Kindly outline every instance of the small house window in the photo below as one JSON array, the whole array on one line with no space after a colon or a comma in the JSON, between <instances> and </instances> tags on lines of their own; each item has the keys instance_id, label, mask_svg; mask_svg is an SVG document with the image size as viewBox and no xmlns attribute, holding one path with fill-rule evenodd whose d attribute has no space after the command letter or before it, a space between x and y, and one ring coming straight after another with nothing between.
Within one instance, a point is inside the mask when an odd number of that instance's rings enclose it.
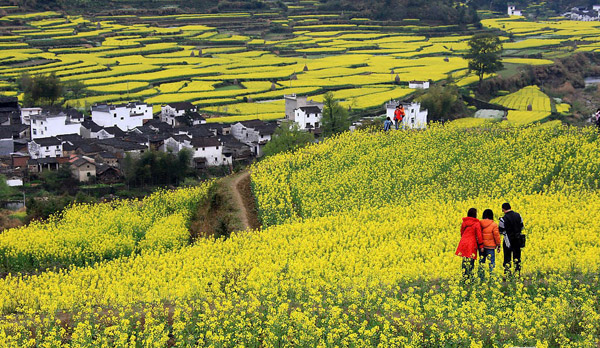
<instances>
[{"instance_id":1,"label":"small house window","mask_svg":"<svg viewBox=\"0 0 600 348\"><path fill-rule=\"evenodd\" d=\"M33 135L37 135L37 130L35 129L33 129Z\"/></svg>"},{"instance_id":2,"label":"small house window","mask_svg":"<svg viewBox=\"0 0 600 348\"><path fill-rule=\"evenodd\" d=\"M36 125L36 120L35 119L32 121L34 125L35 123Z\"/></svg>"},{"instance_id":3,"label":"small house window","mask_svg":"<svg viewBox=\"0 0 600 348\"><path fill-rule=\"evenodd\" d=\"M205 147L204 148L203 146L202 151L205 151Z\"/></svg>"},{"instance_id":4,"label":"small house window","mask_svg":"<svg viewBox=\"0 0 600 348\"><path fill-rule=\"evenodd\" d=\"M118 117L117 116L116 112L115 114L114 112L114 118Z\"/></svg>"},{"instance_id":5,"label":"small house window","mask_svg":"<svg viewBox=\"0 0 600 348\"><path fill-rule=\"evenodd\" d=\"M309 128L310 127L310 123L306 123L306 128Z\"/></svg>"},{"instance_id":6,"label":"small house window","mask_svg":"<svg viewBox=\"0 0 600 348\"><path fill-rule=\"evenodd\" d=\"M124 120L124 117L119 118L122 120Z\"/></svg>"},{"instance_id":7,"label":"small house window","mask_svg":"<svg viewBox=\"0 0 600 348\"><path fill-rule=\"evenodd\" d=\"M91 175L91 173L89 172L87 172L87 176L90 177Z\"/></svg>"},{"instance_id":8,"label":"small house window","mask_svg":"<svg viewBox=\"0 0 600 348\"><path fill-rule=\"evenodd\" d=\"M219 146L217 146L216 148L218 151L219 147Z\"/></svg>"}]
</instances>

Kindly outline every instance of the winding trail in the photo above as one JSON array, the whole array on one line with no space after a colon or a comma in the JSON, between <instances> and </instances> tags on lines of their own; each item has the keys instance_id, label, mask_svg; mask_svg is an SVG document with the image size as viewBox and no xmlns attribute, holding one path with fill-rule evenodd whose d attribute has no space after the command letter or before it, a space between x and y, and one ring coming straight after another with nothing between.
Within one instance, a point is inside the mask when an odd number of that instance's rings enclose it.
<instances>
[{"instance_id":1,"label":"winding trail","mask_svg":"<svg viewBox=\"0 0 600 348\"><path fill-rule=\"evenodd\" d=\"M254 199L251 192L250 185L250 173L247 169L234 175L228 182L228 187L233 196L234 202L237 208L239 219L243 226L244 230L261 228L260 227L257 216Z\"/></svg>"}]
</instances>

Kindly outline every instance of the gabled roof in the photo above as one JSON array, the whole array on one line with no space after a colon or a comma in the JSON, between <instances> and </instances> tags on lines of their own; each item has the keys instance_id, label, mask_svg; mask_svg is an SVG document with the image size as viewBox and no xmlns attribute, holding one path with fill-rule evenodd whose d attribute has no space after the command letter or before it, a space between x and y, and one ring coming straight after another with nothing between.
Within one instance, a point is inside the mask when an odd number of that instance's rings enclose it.
<instances>
[{"instance_id":1,"label":"gabled roof","mask_svg":"<svg viewBox=\"0 0 600 348\"><path fill-rule=\"evenodd\" d=\"M102 152L103 150L104 149L94 142L88 142L84 143L78 143L77 145L77 149L78 149L85 154L89 154Z\"/></svg>"},{"instance_id":2,"label":"gabled roof","mask_svg":"<svg viewBox=\"0 0 600 348\"><path fill-rule=\"evenodd\" d=\"M307 114L317 114L322 113L322 109L317 106L304 106L299 108L301 110Z\"/></svg>"},{"instance_id":3,"label":"gabled roof","mask_svg":"<svg viewBox=\"0 0 600 348\"><path fill-rule=\"evenodd\" d=\"M101 163L96 165L96 173L97 175L101 175L109 171L113 171L117 174L120 174L119 170L116 168L109 165Z\"/></svg>"},{"instance_id":4,"label":"gabled roof","mask_svg":"<svg viewBox=\"0 0 600 348\"><path fill-rule=\"evenodd\" d=\"M191 110L196 108L192 103L188 102L174 102L176 103L171 103L167 104L167 105L176 110Z\"/></svg>"},{"instance_id":5,"label":"gabled roof","mask_svg":"<svg viewBox=\"0 0 600 348\"><path fill-rule=\"evenodd\" d=\"M99 140L98 143L100 145L104 145L119 149L126 151L144 150L148 148L144 145L140 145L140 144L128 141L121 140L116 138L111 138L107 139Z\"/></svg>"},{"instance_id":6,"label":"gabled roof","mask_svg":"<svg viewBox=\"0 0 600 348\"><path fill-rule=\"evenodd\" d=\"M104 127L104 130L108 133L115 136L116 137L122 137L126 135L126 133L120 129L121 128L114 126L110 126L112 127Z\"/></svg>"},{"instance_id":7,"label":"gabled roof","mask_svg":"<svg viewBox=\"0 0 600 348\"><path fill-rule=\"evenodd\" d=\"M171 135L170 137L177 141L181 143L187 141L187 142L191 142L192 138L187 135L183 134L177 134L175 135Z\"/></svg>"},{"instance_id":8,"label":"gabled roof","mask_svg":"<svg viewBox=\"0 0 600 348\"><path fill-rule=\"evenodd\" d=\"M95 163L83 157L78 157L71 161L70 160L71 165L75 167L79 167L86 164L91 164L95 166Z\"/></svg>"},{"instance_id":9,"label":"gabled roof","mask_svg":"<svg viewBox=\"0 0 600 348\"><path fill-rule=\"evenodd\" d=\"M64 135L59 135L56 137L63 141L67 141L74 144L86 141L86 139L85 139L78 134L68 134Z\"/></svg>"},{"instance_id":10,"label":"gabled roof","mask_svg":"<svg viewBox=\"0 0 600 348\"><path fill-rule=\"evenodd\" d=\"M104 151L100 153L97 155L105 159L113 158L117 158L115 154L112 153L107 151Z\"/></svg>"},{"instance_id":11,"label":"gabled roof","mask_svg":"<svg viewBox=\"0 0 600 348\"><path fill-rule=\"evenodd\" d=\"M222 145L220 141L216 137L212 136L213 137L201 137L193 138L191 143L193 147L199 148L201 147L205 148L206 147L213 147L220 146Z\"/></svg>"},{"instance_id":12,"label":"gabled roof","mask_svg":"<svg viewBox=\"0 0 600 348\"><path fill-rule=\"evenodd\" d=\"M95 133L98 132L103 129L103 128L94 122L90 119L86 119L82 122L81 126Z\"/></svg>"},{"instance_id":13,"label":"gabled roof","mask_svg":"<svg viewBox=\"0 0 600 348\"><path fill-rule=\"evenodd\" d=\"M41 138L33 139L32 141L41 146L57 146L62 144L62 141L55 137L47 137L45 138Z\"/></svg>"},{"instance_id":14,"label":"gabled roof","mask_svg":"<svg viewBox=\"0 0 600 348\"><path fill-rule=\"evenodd\" d=\"M206 125L199 125L192 127L188 128L188 132L192 137L193 138L210 137L215 135L215 133Z\"/></svg>"},{"instance_id":15,"label":"gabled roof","mask_svg":"<svg viewBox=\"0 0 600 348\"><path fill-rule=\"evenodd\" d=\"M262 126L266 124L265 122L258 119L256 119L252 120L240 121L239 123L243 125L244 127L249 128L254 128Z\"/></svg>"}]
</instances>

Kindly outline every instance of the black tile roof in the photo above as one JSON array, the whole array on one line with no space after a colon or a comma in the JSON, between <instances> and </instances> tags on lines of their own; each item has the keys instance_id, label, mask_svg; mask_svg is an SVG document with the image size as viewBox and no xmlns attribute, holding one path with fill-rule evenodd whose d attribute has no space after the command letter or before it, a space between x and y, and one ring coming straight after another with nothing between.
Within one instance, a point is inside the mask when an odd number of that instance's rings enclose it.
<instances>
[{"instance_id":1,"label":"black tile roof","mask_svg":"<svg viewBox=\"0 0 600 348\"><path fill-rule=\"evenodd\" d=\"M60 145L63 143L58 138L54 137L48 137L44 138L40 138L34 139L32 141L41 146L55 146Z\"/></svg>"},{"instance_id":2,"label":"black tile roof","mask_svg":"<svg viewBox=\"0 0 600 348\"><path fill-rule=\"evenodd\" d=\"M193 138L191 143L193 147L199 148L202 147L211 147L222 146L221 142L217 138L213 136L214 137L201 137Z\"/></svg>"}]
</instances>

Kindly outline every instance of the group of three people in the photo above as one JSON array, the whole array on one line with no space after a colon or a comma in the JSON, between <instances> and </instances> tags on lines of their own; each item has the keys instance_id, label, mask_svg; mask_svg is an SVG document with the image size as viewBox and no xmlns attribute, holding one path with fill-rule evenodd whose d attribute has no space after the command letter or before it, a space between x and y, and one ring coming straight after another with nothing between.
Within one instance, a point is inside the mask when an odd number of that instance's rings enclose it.
<instances>
[{"instance_id":1,"label":"group of three people","mask_svg":"<svg viewBox=\"0 0 600 348\"><path fill-rule=\"evenodd\" d=\"M389 118L391 117L387 117L384 123L384 131L389 131L394 123L395 123L395 127L397 131L398 130L405 116L405 112L404 108L402 104L399 104L396 108L394 112L394 122Z\"/></svg>"},{"instance_id":2,"label":"group of three people","mask_svg":"<svg viewBox=\"0 0 600 348\"><path fill-rule=\"evenodd\" d=\"M521 266L521 250L524 245L524 237L522 233L523 227L523 221L521 215L513 211L509 203L503 203L502 208L504 216L499 219L499 225L494 222L493 210L487 209L482 213L482 220L477 219L477 209L473 208L469 209L467 215L463 220L461 227L461 238L455 254L463 258L462 264L463 274L466 278L470 278L472 274L478 254L480 258L480 267L488 260L490 273L492 273L495 267L495 251L500 252L501 244L504 254L504 263L505 275L510 275L512 271L511 264L513 261L515 266L514 270L516 274L520 274Z\"/></svg>"}]
</instances>

